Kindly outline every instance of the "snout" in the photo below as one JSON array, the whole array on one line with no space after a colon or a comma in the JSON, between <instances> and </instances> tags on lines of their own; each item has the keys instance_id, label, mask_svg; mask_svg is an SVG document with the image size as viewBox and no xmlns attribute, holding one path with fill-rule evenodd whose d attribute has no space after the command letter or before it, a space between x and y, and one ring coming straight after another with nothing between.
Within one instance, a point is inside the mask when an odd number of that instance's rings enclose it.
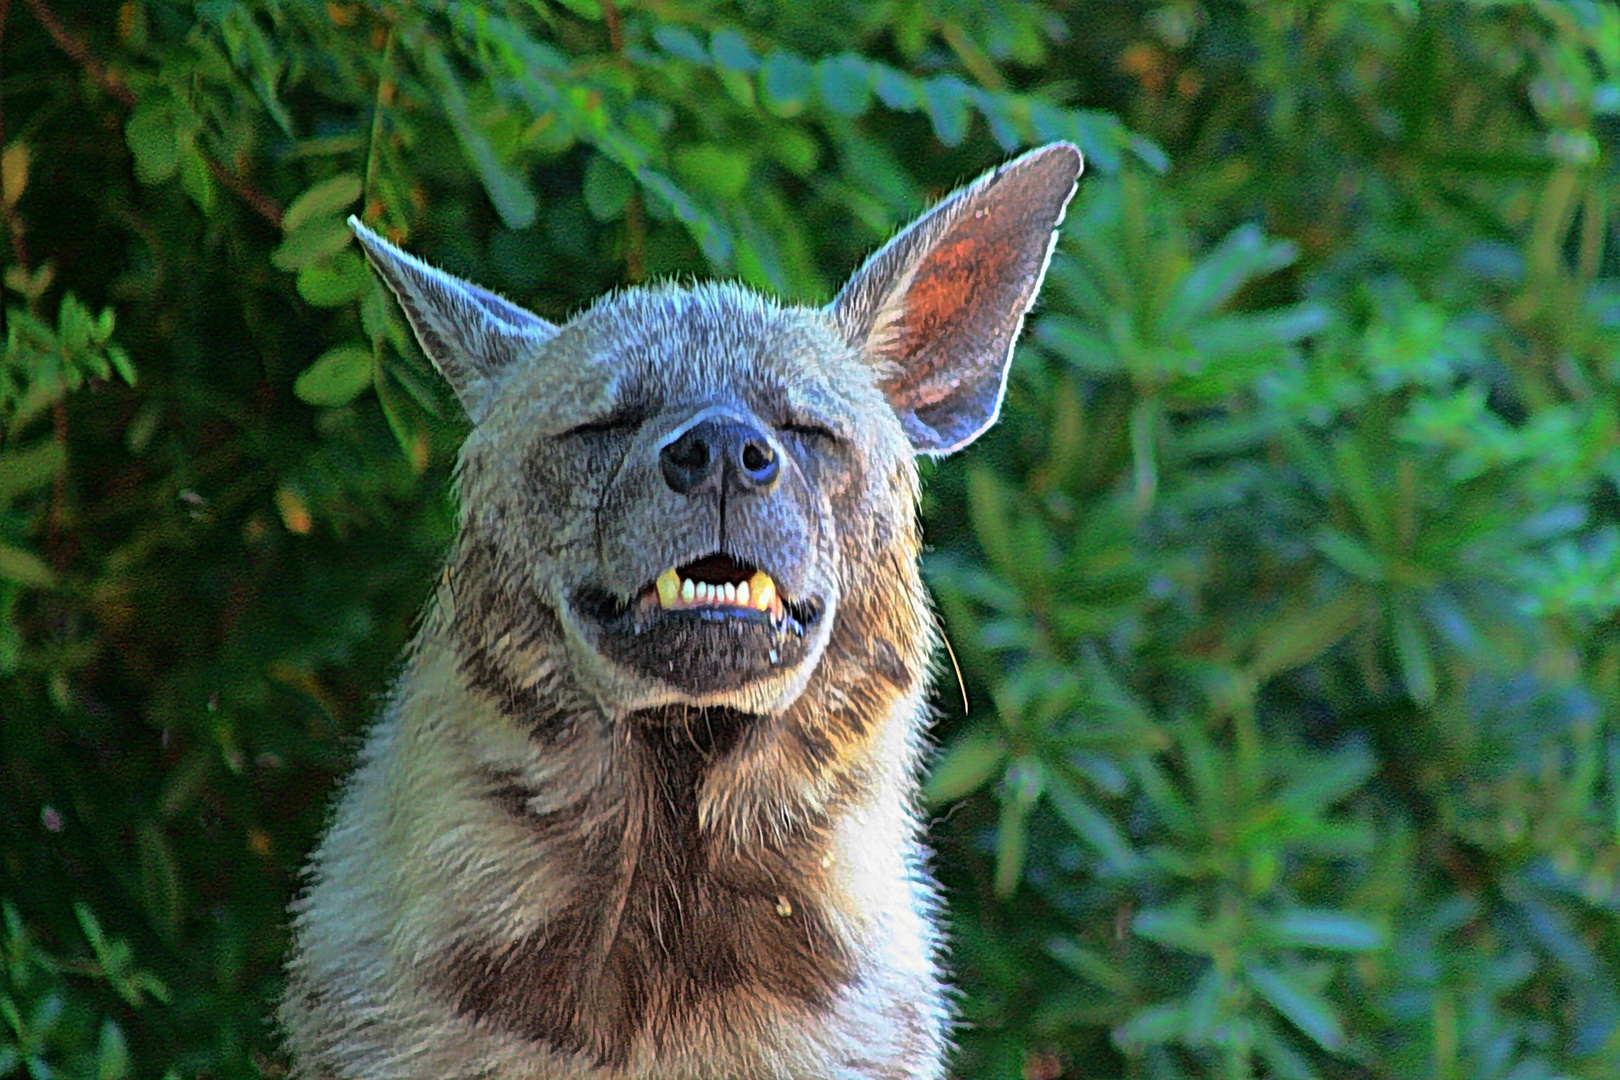
<instances>
[{"instance_id":1,"label":"snout","mask_svg":"<svg viewBox=\"0 0 1620 1080\"><path fill-rule=\"evenodd\" d=\"M599 576L574 592L573 610L594 632L596 651L614 664L696 696L733 690L791 670L807 658L828 603L829 549L823 542L828 533L811 487L769 427L745 409L709 405L650 428L629 452L604 496L598 520Z\"/></svg>"}]
</instances>

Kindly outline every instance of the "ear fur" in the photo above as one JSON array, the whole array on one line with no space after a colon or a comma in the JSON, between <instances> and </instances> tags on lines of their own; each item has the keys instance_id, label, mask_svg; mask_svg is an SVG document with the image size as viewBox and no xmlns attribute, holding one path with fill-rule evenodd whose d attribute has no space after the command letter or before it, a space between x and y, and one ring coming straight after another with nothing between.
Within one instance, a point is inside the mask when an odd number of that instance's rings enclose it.
<instances>
[{"instance_id":1,"label":"ear fur","mask_svg":"<svg viewBox=\"0 0 1620 1080\"><path fill-rule=\"evenodd\" d=\"M880 382L918 453L944 454L965 446L993 423L999 411L1013 345L1044 276L1059 225L1084 163L1072 144L1059 142L1031 151L955 192L884 246L857 271L828 308L848 341L884 372Z\"/></svg>"},{"instance_id":2,"label":"ear fur","mask_svg":"<svg viewBox=\"0 0 1620 1080\"><path fill-rule=\"evenodd\" d=\"M485 289L442 272L382 239L352 216L347 220L376 271L394 292L425 353L453 387L471 419L477 422L485 411L501 373L520 357L530 354L557 333L558 327Z\"/></svg>"}]
</instances>

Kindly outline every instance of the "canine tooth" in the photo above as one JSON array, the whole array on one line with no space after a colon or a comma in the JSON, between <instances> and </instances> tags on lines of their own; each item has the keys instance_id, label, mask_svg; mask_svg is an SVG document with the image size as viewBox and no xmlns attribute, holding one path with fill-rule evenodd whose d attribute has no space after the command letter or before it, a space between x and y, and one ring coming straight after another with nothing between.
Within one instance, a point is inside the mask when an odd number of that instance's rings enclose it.
<instances>
[{"instance_id":1,"label":"canine tooth","mask_svg":"<svg viewBox=\"0 0 1620 1080\"><path fill-rule=\"evenodd\" d=\"M750 594L750 590L749 583L745 581L736 586L736 603L742 606L749 606Z\"/></svg>"},{"instance_id":2,"label":"canine tooth","mask_svg":"<svg viewBox=\"0 0 1620 1080\"><path fill-rule=\"evenodd\" d=\"M680 590L679 574L671 567L659 575L655 581L659 602L662 608L668 609L674 605Z\"/></svg>"},{"instance_id":3,"label":"canine tooth","mask_svg":"<svg viewBox=\"0 0 1620 1080\"><path fill-rule=\"evenodd\" d=\"M686 579L681 583L680 594L681 598L684 602L689 603L693 601L695 594L695 587L694 582L690 579Z\"/></svg>"},{"instance_id":4,"label":"canine tooth","mask_svg":"<svg viewBox=\"0 0 1620 1080\"><path fill-rule=\"evenodd\" d=\"M763 611L770 610L775 600L775 586L772 580L762 573L756 573L753 583L753 606Z\"/></svg>"},{"instance_id":5,"label":"canine tooth","mask_svg":"<svg viewBox=\"0 0 1620 1080\"><path fill-rule=\"evenodd\" d=\"M728 603L735 604L737 600L737 590L735 585L729 582L724 585L724 600Z\"/></svg>"}]
</instances>

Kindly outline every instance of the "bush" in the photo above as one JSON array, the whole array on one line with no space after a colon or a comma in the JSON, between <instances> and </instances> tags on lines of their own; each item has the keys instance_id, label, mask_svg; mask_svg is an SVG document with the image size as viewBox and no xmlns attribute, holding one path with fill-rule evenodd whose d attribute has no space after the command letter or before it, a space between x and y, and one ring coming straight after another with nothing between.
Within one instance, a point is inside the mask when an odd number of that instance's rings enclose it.
<instances>
[{"instance_id":1,"label":"bush","mask_svg":"<svg viewBox=\"0 0 1620 1080\"><path fill-rule=\"evenodd\" d=\"M607 288L657 277L722 276L814 303L926 200L1026 144L1072 138L1089 160L997 430L930 474L927 568L955 655L938 696L941 754L928 782L963 1016L959 1076L1612 1078L1620 1065L1620 15L1604 3L1237 2L720 4L514 3L19 0L0 4L6 347L0 362L0 893L8 906L0 1017L0 1075L221 1077L280 1073L270 1013L298 869L426 595L454 525L443 491L463 423L341 225L350 211L434 261L558 318Z\"/></svg>"}]
</instances>

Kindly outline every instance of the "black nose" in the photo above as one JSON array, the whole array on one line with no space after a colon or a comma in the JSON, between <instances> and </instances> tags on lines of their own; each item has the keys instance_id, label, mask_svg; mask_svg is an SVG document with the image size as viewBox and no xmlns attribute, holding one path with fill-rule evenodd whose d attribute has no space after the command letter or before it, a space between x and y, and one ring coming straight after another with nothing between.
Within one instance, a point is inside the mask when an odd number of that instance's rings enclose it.
<instances>
[{"instance_id":1,"label":"black nose","mask_svg":"<svg viewBox=\"0 0 1620 1080\"><path fill-rule=\"evenodd\" d=\"M730 491L744 493L768 489L777 479L780 469L776 452L764 435L750 425L732 420L715 418L698 422L660 450L660 467L667 484L676 493L686 495L723 482Z\"/></svg>"}]
</instances>

